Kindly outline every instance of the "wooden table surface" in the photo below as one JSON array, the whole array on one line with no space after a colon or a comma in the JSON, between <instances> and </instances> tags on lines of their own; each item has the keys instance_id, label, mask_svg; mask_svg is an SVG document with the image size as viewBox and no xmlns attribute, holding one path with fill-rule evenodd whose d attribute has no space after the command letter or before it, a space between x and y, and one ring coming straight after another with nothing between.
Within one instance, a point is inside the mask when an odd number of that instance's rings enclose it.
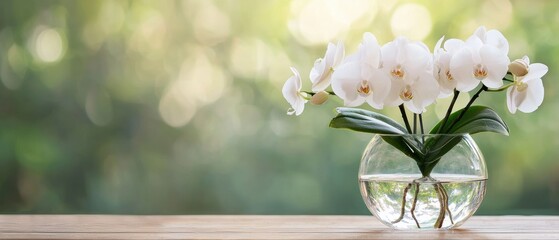
<instances>
[{"instance_id":1,"label":"wooden table surface","mask_svg":"<svg viewBox=\"0 0 559 240\"><path fill-rule=\"evenodd\" d=\"M474 216L458 229L448 230L399 231L390 229L383 225L372 216L237 216L231 215L217 216L141 216L119 215L0 215L0 239L559 239L559 216Z\"/></svg>"}]
</instances>

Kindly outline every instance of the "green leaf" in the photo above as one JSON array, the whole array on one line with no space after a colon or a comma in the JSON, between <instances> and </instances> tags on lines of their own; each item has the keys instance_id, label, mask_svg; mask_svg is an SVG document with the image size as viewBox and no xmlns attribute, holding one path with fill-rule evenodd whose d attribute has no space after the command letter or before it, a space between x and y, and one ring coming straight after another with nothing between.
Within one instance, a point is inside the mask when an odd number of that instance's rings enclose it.
<instances>
[{"instance_id":1,"label":"green leaf","mask_svg":"<svg viewBox=\"0 0 559 240\"><path fill-rule=\"evenodd\" d=\"M349 108L337 108L338 115L331 120L330 127L335 128L347 128L356 131L381 134L403 134L407 133L406 129L398 123L387 116L374 112L361 109Z\"/></svg>"},{"instance_id":2,"label":"green leaf","mask_svg":"<svg viewBox=\"0 0 559 240\"><path fill-rule=\"evenodd\" d=\"M338 115L330 121L330 127L335 128L345 128L357 131L370 133L383 134L396 134L394 135L386 135L382 136L383 140L390 144L408 156L418 161L421 157L419 154L418 147L410 143L402 134L406 134L407 130L397 122L386 116L381 114L361 109L349 108L337 108Z\"/></svg>"},{"instance_id":3,"label":"green leaf","mask_svg":"<svg viewBox=\"0 0 559 240\"><path fill-rule=\"evenodd\" d=\"M482 106L471 106L457 123L452 126L455 121L464 110L464 108L450 115L444 128L439 132L442 134L455 134L466 133L473 134L481 132L491 132L500 133L509 136L509 131L507 125L499 116L495 111L488 107ZM432 134L437 133L444 120L443 118L430 132Z\"/></svg>"},{"instance_id":4,"label":"green leaf","mask_svg":"<svg viewBox=\"0 0 559 240\"><path fill-rule=\"evenodd\" d=\"M424 158L423 153L419 150L420 146L419 149L416 142L414 145L414 141L413 139L409 139L404 135L385 135L381 137L383 138L383 140L391 145L409 157L413 159L417 162L420 162ZM415 135L409 135L411 138L415 137Z\"/></svg>"},{"instance_id":5,"label":"green leaf","mask_svg":"<svg viewBox=\"0 0 559 240\"><path fill-rule=\"evenodd\" d=\"M420 168L423 174L429 174L441 158L458 144L462 140L462 136L458 135L443 135L446 134L459 134L466 133L473 134L481 132L494 132L509 135L508 127L495 111L490 108L482 106L471 106L465 113L460 120L456 122L456 120L464 110L464 108L450 115L444 129L440 130L441 135L431 138L425 143L425 150L426 154L419 165ZM443 118L431 131L431 134L437 133L444 120Z\"/></svg>"}]
</instances>

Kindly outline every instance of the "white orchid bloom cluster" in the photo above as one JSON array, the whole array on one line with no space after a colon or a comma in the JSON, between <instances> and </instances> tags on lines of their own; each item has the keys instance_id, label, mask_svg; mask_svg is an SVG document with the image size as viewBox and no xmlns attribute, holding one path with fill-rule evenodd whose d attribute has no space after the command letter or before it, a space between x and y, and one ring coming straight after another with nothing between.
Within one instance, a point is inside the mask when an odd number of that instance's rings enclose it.
<instances>
[{"instance_id":1,"label":"white orchid bloom cluster","mask_svg":"<svg viewBox=\"0 0 559 240\"><path fill-rule=\"evenodd\" d=\"M288 114L301 114L307 101L316 104L321 104L326 101L329 95L335 95L342 99L345 106L356 107L366 103L377 110L387 106L403 106L415 114L421 114L426 111L426 107L435 102L437 98L442 98L474 90L481 84L482 86L471 102L483 91L493 92L507 90L507 105L510 112L514 113L518 110L524 112L534 112L543 102L544 91L541 78L545 75L548 69L546 65L540 63L530 64L528 56L511 62L508 56L509 46L507 39L497 30L488 30L480 26L467 40L451 39L444 41L444 37L438 41L432 54L424 43L410 40L400 37L381 46L373 34L365 33L356 53L343 58L345 53L343 43L329 44L324 58L317 59L310 73L312 92L301 92L301 79L297 71L293 68L294 76L288 79L283 88L283 95L291 106ZM512 74L512 79L507 78L507 73ZM325 91L331 85L332 92Z\"/></svg>"}]
</instances>

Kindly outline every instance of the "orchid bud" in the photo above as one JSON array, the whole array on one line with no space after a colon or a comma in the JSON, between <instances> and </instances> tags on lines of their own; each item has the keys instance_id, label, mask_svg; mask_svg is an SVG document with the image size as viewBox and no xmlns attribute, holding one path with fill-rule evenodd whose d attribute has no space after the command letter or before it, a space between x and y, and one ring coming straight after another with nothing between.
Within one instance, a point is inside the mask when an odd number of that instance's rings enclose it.
<instances>
[{"instance_id":1,"label":"orchid bud","mask_svg":"<svg viewBox=\"0 0 559 240\"><path fill-rule=\"evenodd\" d=\"M310 102L315 105L320 105L327 101L329 97L329 93L328 93L324 91L321 91L316 93L311 97Z\"/></svg>"},{"instance_id":2,"label":"orchid bud","mask_svg":"<svg viewBox=\"0 0 559 240\"><path fill-rule=\"evenodd\" d=\"M509 71L514 75L520 77L525 76L528 72L528 63L523 59L517 59L510 63L509 66Z\"/></svg>"}]
</instances>

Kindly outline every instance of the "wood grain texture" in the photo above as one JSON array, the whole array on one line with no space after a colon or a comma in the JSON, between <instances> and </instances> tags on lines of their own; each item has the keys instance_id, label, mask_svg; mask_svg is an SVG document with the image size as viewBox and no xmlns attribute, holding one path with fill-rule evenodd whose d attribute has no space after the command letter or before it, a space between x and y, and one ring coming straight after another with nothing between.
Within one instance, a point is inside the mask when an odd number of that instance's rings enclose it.
<instances>
[{"instance_id":1,"label":"wood grain texture","mask_svg":"<svg viewBox=\"0 0 559 240\"><path fill-rule=\"evenodd\" d=\"M447 231L440 230L404 231L398 231L387 228L372 216L206 216L141 216L119 215L0 215L0 239L559 239L559 216L474 216L458 229Z\"/></svg>"}]
</instances>

